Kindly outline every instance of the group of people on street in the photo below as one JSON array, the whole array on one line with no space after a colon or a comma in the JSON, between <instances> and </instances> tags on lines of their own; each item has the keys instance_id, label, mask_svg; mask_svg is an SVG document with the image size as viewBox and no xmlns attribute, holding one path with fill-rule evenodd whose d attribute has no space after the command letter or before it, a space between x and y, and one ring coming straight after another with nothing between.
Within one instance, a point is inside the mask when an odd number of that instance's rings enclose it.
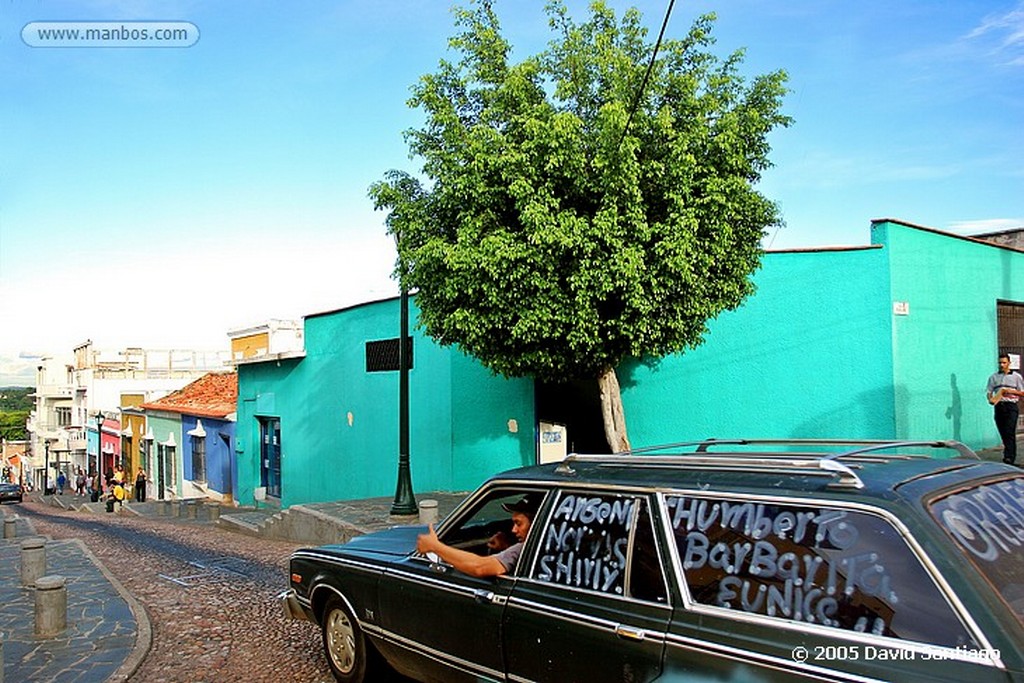
<instances>
[{"instance_id":1,"label":"group of people on street","mask_svg":"<svg viewBox=\"0 0 1024 683\"><path fill-rule=\"evenodd\" d=\"M119 465L112 469L108 469L104 477L97 472L92 472L88 478L81 467L76 468L73 481L74 495L79 496L88 496L92 502L99 502L106 492L105 498L108 502L108 510L110 501L118 503L123 506L123 502L128 495L129 487L123 467ZM148 478L144 469L139 467L131 490L135 501L141 503L146 501L146 491ZM55 493L62 496L66 487L70 490L71 481L64 471L59 471L56 481Z\"/></svg>"}]
</instances>

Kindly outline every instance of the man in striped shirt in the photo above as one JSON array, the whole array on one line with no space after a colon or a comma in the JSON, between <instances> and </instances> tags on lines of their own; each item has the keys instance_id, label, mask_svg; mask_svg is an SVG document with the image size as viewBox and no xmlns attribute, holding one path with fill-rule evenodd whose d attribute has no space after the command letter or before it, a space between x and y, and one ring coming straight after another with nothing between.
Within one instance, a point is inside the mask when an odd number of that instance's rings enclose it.
<instances>
[{"instance_id":1,"label":"man in striped shirt","mask_svg":"<svg viewBox=\"0 0 1024 683\"><path fill-rule=\"evenodd\" d=\"M994 419L1004 446L1003 461L1008 464L1016 465L1016 432L1019 413L1018 400L1024 393L1024 378L1010 368L1010 360L1008 354L1002 352L999 357L999 370L990 377L987 384L987 394L989 402L994 406Z\"/></svg>"}]
</instances>

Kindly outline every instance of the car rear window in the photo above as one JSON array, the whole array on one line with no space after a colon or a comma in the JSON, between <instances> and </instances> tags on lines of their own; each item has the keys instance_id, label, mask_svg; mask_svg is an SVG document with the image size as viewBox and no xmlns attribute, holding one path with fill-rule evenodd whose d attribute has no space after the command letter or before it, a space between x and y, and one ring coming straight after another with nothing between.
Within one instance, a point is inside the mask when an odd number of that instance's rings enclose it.
<instances>
[{"instance_id":1,"label":"car rear window","mask_svg":"<svg viewBox=\"0 0 1024 683\"><path fill-rule=\"evenodd\" d=\"M992 481L933 500L929 506L932 515L952 538L960 550L988 580L1019 620L1024 624L1024 476L998 481Z\"/></svg>"},{"instance_id":2,"label":"car rear window","mask_svg":"<svg viewBox=\"0 0 1024 683\"><path fill-rule=\"evenodd\" d=\"M865 510L828 505L732 499L699 495L665 495L664 502L689 596L698 604L730 611L946 647L972 647L976 643L901 532L885 517Z\"/></svg>"}]
</instances>

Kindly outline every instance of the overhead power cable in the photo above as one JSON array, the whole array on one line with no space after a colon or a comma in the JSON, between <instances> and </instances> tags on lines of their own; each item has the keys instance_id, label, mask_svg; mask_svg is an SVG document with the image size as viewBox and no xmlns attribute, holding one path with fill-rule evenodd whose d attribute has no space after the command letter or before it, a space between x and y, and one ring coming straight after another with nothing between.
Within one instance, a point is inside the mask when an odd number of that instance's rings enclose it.
<instances>
[{"instance_id":1,"label":"overhead power cable","mask_svg":"<svg viewBox=\"0 0 1024 683\"><path fill-rule=\"evenodd\" d=\"M647 68L643 79L634 99L624 128L617 145L617 150L621 145L629 129L631 122L640 102L644 90L648 82L672 12L674 4L674 0L669 0L665 16Z\"/></svg>"}]
</instances>

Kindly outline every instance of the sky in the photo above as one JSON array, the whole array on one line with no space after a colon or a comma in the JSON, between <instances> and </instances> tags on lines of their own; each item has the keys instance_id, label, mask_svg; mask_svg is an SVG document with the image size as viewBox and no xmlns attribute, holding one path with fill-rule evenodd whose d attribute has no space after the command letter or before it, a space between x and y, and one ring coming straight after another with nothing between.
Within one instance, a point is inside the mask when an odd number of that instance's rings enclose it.
<instances>
[{"instance_id":1,"label":"sky","mask_svg":"<svg viewBox=\"0 0 1024 683\"><path fill-rule=\"evenodd\" d=\"M228 331L275 319L292 319L398 294L391 276L395 249L366 191L390 169L419 170L401 134L423 120L407 103L412 85L445 58L453 24L448 0L134 1L0 0L0 385L33 385L38 356L66 354L88 339L102 349L228 349ZM783 111L795 121L770 135L772 166L757 188L779 205L785 225L765 237L766 249L866 244L872 218L893 218L959 234L975 234L1024 226L1024 0L724 0L675 1L666 35L681 38L699 14L716 12L715 50L721 57L744 48L747 77L783 68L790 76ZM126 47L48 46L38 29L89 27L105 29L186 28L179 45ZM541 0L495 0L496 8L515 60L540 52L551 38ZM639 7L654 41L669 0L608 1L618 11ZM574 17L585 17L586 1L566 1Z\"/></svg>"}]
</instances>

